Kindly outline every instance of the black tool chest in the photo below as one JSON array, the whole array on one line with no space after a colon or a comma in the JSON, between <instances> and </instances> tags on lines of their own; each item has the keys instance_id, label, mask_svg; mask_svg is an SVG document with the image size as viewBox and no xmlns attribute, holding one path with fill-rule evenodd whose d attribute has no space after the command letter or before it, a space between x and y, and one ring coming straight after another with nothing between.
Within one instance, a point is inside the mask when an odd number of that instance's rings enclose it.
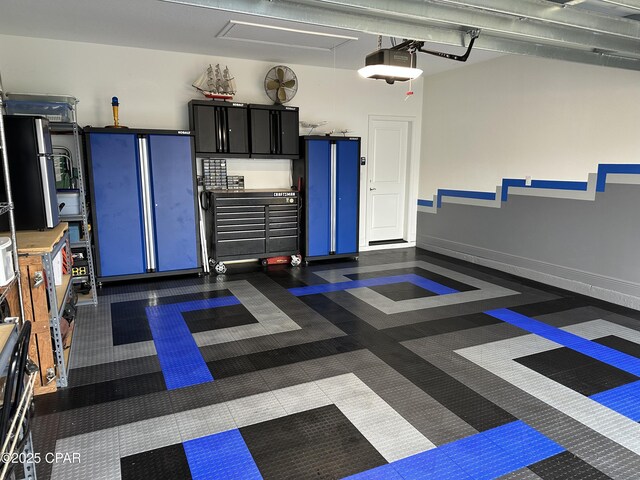
<instances>
[{"instance_id":1,"label":"black tool chest","mask_svg":"<svg viewBox=\"0 0 640 480\"><path fill-rule=\"evenodd\" d=\"M298 255L299 249L299 219L300 213L299 192L289 190L251 190L231 191L215 190L210 192L210 201L208 211L208 242L213 263L219 264L225 261L252 258L261 258Z\"/></svg>"}]
</instances>

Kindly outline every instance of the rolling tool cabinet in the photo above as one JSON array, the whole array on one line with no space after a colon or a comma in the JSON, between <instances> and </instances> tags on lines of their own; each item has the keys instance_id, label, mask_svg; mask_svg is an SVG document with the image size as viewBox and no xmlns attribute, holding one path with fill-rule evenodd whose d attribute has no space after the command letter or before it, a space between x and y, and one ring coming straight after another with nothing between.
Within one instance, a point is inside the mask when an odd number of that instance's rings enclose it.
<instances>
[{"instance_id":1,"label":"rolling tool cabinet","mask_svg":"<svg viewBox=\"0 0 640 480\"><path fill-rule=\"evenodd\" d=\"M259 190L229 191L215 190L208 193L209 202L207 212L208 245L210 245L210 263L215 265L215 273L226 273L225 261L257 258L262 259L264 265L266 257L283 256L291 256L292 265L300 264L299 249L299 230L300 200L298 191L286 190Z\"/></svg>"}]
</instances>

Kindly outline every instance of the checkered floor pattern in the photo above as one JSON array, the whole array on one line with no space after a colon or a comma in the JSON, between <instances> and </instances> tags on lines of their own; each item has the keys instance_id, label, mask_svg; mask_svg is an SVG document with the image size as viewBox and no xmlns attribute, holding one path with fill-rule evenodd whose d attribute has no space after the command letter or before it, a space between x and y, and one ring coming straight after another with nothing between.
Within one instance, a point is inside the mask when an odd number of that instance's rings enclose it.
<instances>
[{"instance_id":1,"label":"checkered floor pattern","mask_svg":"<svg viewBox=\"0 0 640 480\"><path fill-rule=\"evenodd\" d=\"M70 359L69 388L37 398L33 428L35 452L79 453L80 461L38 464L38 479L335 479L340 478L393 479L640 479L640 313L415 248L363 253L358 260L316 264L309 267L237 267L224 276L162 280L104 286L97 307L79 307Z\"/></svg>"}]
</instances>

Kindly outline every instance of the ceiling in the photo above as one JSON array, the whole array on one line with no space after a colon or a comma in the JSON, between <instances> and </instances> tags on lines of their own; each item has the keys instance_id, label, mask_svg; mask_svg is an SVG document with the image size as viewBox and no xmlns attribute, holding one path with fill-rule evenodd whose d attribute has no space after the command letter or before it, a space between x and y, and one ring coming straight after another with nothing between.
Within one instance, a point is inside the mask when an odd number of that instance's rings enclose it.
<instances>
[{"instance_id":1,"label":"ceiling","mask_svg":"<svg viewBox=\"0 0 640 480\"><path fill-rule=\"evenodd\" d=\"M377 48L377 35L384 35L384 46L390 46L391 38L426 41L425 48L462 54L470 39L470 31L480 31L467 65L507 54L520 54L635 70L640 69L640 0L279 0L1 0L0 33L6 34L126 46L287 63L354 69L363 65L364 56ZM427 75L466 65L434 56L419 55L418 65Z\"/></svg>"},{"instance_id":2,"label":"ceiling","mask_svg":"<svg viewBox=\"0 0 640 480\"><path fill-rule=\"evenodd\" d=\"M364 65L364 57L377 48L377 36L373 34L307 24L165 2L157 0L0 0L3 4L0 19L0 33L5 34L184 52L214 56L252 59L276 63L285 63L356 69ZM440 58L423 56L418 64L428 75L465 65ZM497 57L499 53L478 50L473 52L468 63L475 63ZM288 30L275 30L235 23L229 30L229 21L283 27ZM464 53L464 48L432 44L432 48L438 48L455 53ZM337 37L326 37L288 31L292 29L331 34ZM226 38L217 38L226 28ZM384 46L390 46L390 39L384 38Z\"/></svg>"}]
</instances>

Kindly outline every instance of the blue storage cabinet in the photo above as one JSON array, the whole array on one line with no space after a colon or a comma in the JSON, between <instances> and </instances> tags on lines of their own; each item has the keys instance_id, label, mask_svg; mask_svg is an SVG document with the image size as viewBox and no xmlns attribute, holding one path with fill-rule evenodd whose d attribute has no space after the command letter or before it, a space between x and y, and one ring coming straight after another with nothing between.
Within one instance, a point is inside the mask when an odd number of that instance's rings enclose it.
<instances>
[{"instance_id":1,"label":"blue storage cabinet","mask_svg":"<svg viewBox=\"0 0 640 480\"><path fill-rule=\"evenodd\" d=\"M307 136L301 138L302 159L294 161L294 184L299 185L303 193L303 204L304 218L302 224L305 261L358 256L359 228L360 138L352 137Z\"/></svg>"},{"instance_id":2,"label":"blue storage cabinet","mask_svg":"<svg viewBox=\"0 0 640 480\"><path fill-rule=\"evenodd\" d=\"M88 158L97 278L99 282L163 275L199 272L201 267L196 190L194 149L192 136L174 131L105 129L89 127L85 129Z\"/></svg>"}]
</instances>

